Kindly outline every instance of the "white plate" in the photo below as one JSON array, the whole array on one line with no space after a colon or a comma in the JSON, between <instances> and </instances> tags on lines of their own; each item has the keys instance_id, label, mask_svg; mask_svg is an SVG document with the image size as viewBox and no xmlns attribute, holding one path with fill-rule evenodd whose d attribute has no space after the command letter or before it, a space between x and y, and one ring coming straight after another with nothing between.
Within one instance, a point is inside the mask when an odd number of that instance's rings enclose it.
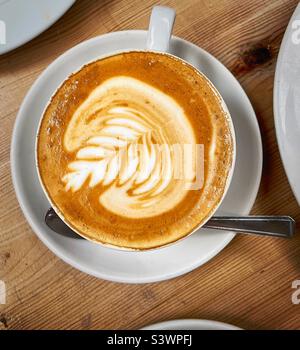
<instances>
[{"instance_id":1,"label":"white plate","mask_svg":"<svg viewBox=\"0 0 300 350\"><path fill-rule=\"evenodd\" d=\"M274 114L277 138L282 161L291 186L299 205L300 205L300 158L299 154L300 150L300 3L296 9L290 21L282 41L277 63L276 68L274 87ZM296 36L296 30L298 30L298 38L299 42L295 41L294 36ZM293 28L293 23L297 26L297 28Z\"/></svg>"},{"instance_id":2,"label":"white plate","mask_svg":"<svg viewBox=\"0 0 300 350\"><path fill-rule=\"evenodd\" d=\"M0 44L0 55L20 46L32 39L48 28L64 14L76 0L22 0L0 0L0 21L4 21L6 28L6 44Z\"/></svg>"},{"instance_id":3,"label":"white plate","mask_svg":"<svg viewBox=\"0 0 300 350\"><path fill-rule=\"evenodd\" d=\"M180 319L178 320L172 320L154 324L142 328L142 330L241 330L241 328L228 324L216 321L209 320L191 319Z\"/></svg>"},{"instance_id":4,"label":"white plate","mask_svg":"<svg viewBox=\"0 0 300 350\"><path fill-rule=\"evenodd\" d=\"M44 71L31 88L23 102L17 117L13 133L11 153L11 160L13 181L18 200L27 220L40 239L58 256L66 262L80 270L100 278L114 281L130 283L142 283L160 281L181 275L195 269L209 260L224 248L234 238L234 233L202 230L171 246L152 251L140 252L128 252L107 248L88 241L65 237L51 231L45 224L43 219L49 204L40 186L35 166L34 153L35 137L39 120L49 98L70 73L76 70L84 64L102 55L118 50L143 49L146 43L146 31L122 31L108 34L94 38L82 43L63 54ZM235 127L237 143L237 154L236 165L231 185L218 213L243 215L248 214L255 200L260 182L262 163L261 139L257 122L253 109L245 93L235 78L219 61L202 49L184 40L172 37L170 51L195 65L209 77L222 94L231 113Z\"/></svg>"}]
</instances>

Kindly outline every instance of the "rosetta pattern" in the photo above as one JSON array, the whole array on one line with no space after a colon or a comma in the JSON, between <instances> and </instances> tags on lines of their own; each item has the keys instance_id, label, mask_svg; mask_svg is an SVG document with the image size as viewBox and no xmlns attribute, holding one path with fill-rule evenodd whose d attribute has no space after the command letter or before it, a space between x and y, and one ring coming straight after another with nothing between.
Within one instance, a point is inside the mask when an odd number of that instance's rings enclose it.
<instances>
[{"instance_id":1,"label":"rosetta pattern","mask_svg":"<svg viewBox=\"0 0 300 350\"><path fill-rule=\"evenodd\" d=\"M103 125L97 135L89 138L85 145L76 152L76 160L68 164L68 172L62 179L65 184L66 191L70 190L74 192L80 190L83 186L87 185L91 188L100 185L104 187L113 185L122 186L127 185L127 194L133 196L152 197L161 193L168 187L172 177L172 158L169 145L165 144L158 145L154 141L154 135L150 126L143 121L138 120L137 116L137 112L129 108L121 107L115 107L109 110L108 117L104 119Z\"/></svg>"}]
</instances>

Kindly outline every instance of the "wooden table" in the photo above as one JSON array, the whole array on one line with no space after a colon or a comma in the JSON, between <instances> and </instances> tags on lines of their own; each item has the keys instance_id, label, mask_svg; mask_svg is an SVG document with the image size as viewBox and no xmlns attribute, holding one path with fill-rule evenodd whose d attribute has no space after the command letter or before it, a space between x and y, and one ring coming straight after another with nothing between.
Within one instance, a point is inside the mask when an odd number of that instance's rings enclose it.
<instances>
[{"instance_id":1,"label":"wooden table","mask_svg":"<svg viewBox=\"0 0 300 350\"><path fill-rule=\"evenodd\" d=\"M0 329L101 329L139 328L147 324L170 319L185 318L213 319L234 324L245 329L300 329L300 306L292 303L292 281L300 278L300 239L298 235L290 241L243 236L236 237L226 249L210 262L188 274L169 281L144 285L130 285L107 282L81 273L60 260L43 245L26 222L18 205L11 180L9 154L12 129L19 106L29 88L38 76L54 59L73 46L87 39L108 32L127 29L147 29L151 8L156 1L141 0L107 1L79 1L52 27L32 41L0 58L0 279L5 281L7 288L7 305L0 305ZM259 193L252 214L288 214L300 220L299 207L291 192L279 155L275 135L272 106L274 71L278 51L285 28L297 4L296 0L175 0L160 2L176 9L177 17L174 30L175 34L200 46L214 55L230 69L244 87L255 108L262 135L264 150L264 169Z\"/></svg>"}]
</instances>

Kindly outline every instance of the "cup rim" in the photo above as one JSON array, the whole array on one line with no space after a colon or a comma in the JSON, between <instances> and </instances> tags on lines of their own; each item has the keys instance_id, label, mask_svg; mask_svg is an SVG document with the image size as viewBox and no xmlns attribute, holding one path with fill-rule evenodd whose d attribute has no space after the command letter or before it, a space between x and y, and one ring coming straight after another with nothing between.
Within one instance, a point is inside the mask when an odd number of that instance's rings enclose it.
<instances>
[{"instance_id":1,"label":"cup rim","mask_svg":"<svg viewBox=\"0 0 300 350\"><path fill-rule=\"evenodd\" d=\"M63 222L76 234L87 240L107 248L115 250L133 252L143 252L152 251L164 248L180 242L188 237L204 226L206 222L211 219L222 203L230 186L234 171L236 159L236 136L233 121L228 108L221 94L209 78L193 65L180 57L168 52L163 52L146 49L126 49L124 50L115 50L107 54L100 55L96 58L86 62L77 69L73 71L62 81L49 98L44 108L38 123L35 139L35 146L34 151L35 165L40 185L50 205ZM222 107L226 115L228 122L232 139L232 159L231 164L223 191L223 193L218 202L210 213L202 222L198 224L189 232L183 236L162 245L146 248L140 248L124 247L115 245L88 237L83 234L67 220L51 198L46 189L41 177L39 167L37 154L39 133L42 121L45 113L53 98L64 82L70 78L74 74L78 72L88 65L96 62L100 60L124 53L130 53L132 52L151 53L168 56L176 59L191 67L207 81L212 89L219 99ZM66 53L64 53L56 59L58 59ZM76 46L79 47L82 43Z\"/></svg>"}]
</instances>

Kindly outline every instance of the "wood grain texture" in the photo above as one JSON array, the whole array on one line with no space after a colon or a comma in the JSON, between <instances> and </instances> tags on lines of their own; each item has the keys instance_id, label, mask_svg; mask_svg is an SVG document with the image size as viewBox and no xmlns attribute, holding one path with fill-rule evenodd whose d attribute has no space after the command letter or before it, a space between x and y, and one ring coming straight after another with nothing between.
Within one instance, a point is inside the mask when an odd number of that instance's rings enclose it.
<instances>
[{"instance_id":1,"label":"wood grain texture","mask_svg":"<svg viewBox=\"0 0 300 350\"><path fill-rule=\"evenodd\" d=\"M191 273L169 281L144 285L132 285L118 284L100 280L77 271L54 256L37 238L25 220L18 205L11 181L9 155L11 134L17 111L26 93L39 74L57 57L71 47L87 39L104 33L118 30L147 28L151 7L158 2L145 0L117 1L77 1L74 6L48 30L27 44L0 57L0 278L7 283L7 305L0 305L0 329L129 329L141 327L150 323L177 318L196 318L213 319L234 324L245 329L300 329L300 305L291 304L292 281L300 278L300 239L298 235L290 241L275 239L239 236L213 260ZM297 4L296 0L172 0L159 2L177 9L177 18L174 30L175 34L200 46L214 55L231 70L243 86L255 108L262 135L264 150L264 168L259 194L253 209L253 214L289 214L299 221L300 217L299 208L291 192L279 155L275 136L272 107L272 94L275 64L281 40L290 17Z\"/></svg>"}]
</instances>

